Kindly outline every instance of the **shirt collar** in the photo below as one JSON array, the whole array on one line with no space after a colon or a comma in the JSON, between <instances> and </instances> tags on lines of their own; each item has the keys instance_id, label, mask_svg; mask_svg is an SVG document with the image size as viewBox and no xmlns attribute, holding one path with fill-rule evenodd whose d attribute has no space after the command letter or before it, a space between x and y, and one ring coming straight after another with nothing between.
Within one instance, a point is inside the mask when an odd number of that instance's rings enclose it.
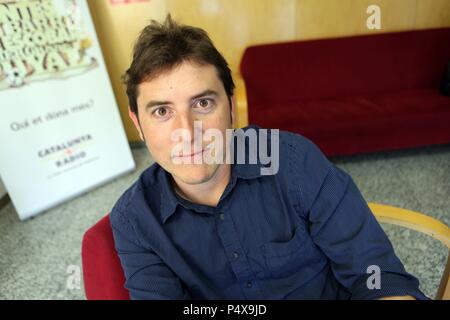
<instances>
[{"instance_id":1,"label":"shirt collar","mask_svg":"<svg viewBox=\"0 0 450 320\"><path fill-rule=\"evenodd\" d=\"M179 200L174 193L173 187L170 174L161 167L160 168L160 177L159 181L161 182L160 211L163 225L167 220L175 211L178 204L180 204ZM265 167L267 166L260 163L259 157L254 157L257 159L257 163L237 163L236 148L237 144L233 144L233 157L234 161L231 165L232 175L231 180L234 177L244 179L255 179L261 177L261 168ZM253 148L249 148L248 141L244 139L245 142L246 160L250 152L257 152L257 149ZM238 139L242 139L241 135L237 134Z\"/></svg>"},{"instance_id":2,"label":"shirt collar","mask_svg":"<svg viewBox=\"0 0 450 320\"><path fill-rule=\"evenodd\" d=\"M160 168L161 193L160 198L160 212L163 224L164 224L167 219L174 213L177 206L179 202L175 195L172 187L170 174L161 167Z\"/></svg>"},{"instance_id":3,"label":"shirt collar","mask_svg":"<svg viewBox=\"0 0 450 320\"><path fill-rule=\"evenodd\" d=\"M260 162L258 155L259 151L258 146L249 146L249 139L246 139L244 134L246 130L251 129L258 131L261 128L255 125L250 125L248 127L234 131L233 135L236 143L233 144L232 154L233 158L233 171L238 178L251 179L258 178L262 176L262 168L266 168L270 165L265 165ZM245 154L246 163L238 163L237 158L236 149L240 142L245 144ZM256 159L256 163L249 163L252 157Z\"/></svg>"}]
</instances>

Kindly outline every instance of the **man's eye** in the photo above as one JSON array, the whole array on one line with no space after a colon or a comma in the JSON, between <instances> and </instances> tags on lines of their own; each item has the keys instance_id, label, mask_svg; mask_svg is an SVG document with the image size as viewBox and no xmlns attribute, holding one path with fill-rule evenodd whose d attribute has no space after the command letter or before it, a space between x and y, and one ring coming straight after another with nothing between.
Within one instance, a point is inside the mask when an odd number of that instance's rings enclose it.
<instances>
[{"instance_id":1,"label":"man's eye","mask_svg":"<svg viewBox=\"0 0 450 320\"><path fill-rule=\"evenodd\" d=\"M199 99L196 104L198 107L198 109L210 109L208 108L212 107L213 103L210 99Z\"/></svg>"},{"instance_id":2,"label":"man's eye","mask_svg":"<svg viewBox=\"0 0 450 320\"><path fill-rule=\"evenodd\" d=\"M205 108L209 106L209 100L205 99L203 99L199 101L199 106L203 108Z\"/></svg>"},{"instance_id":3,"label":"man's eye","mask_svg":"<svg viewBox=\"0 0 450 320\"><path fill-rule=\"evenodd\" d=\"M152 113L158 117L165 117L168 113L167 109L164 107L160 107L156 109Z\"/></svg>"}]
</instances>

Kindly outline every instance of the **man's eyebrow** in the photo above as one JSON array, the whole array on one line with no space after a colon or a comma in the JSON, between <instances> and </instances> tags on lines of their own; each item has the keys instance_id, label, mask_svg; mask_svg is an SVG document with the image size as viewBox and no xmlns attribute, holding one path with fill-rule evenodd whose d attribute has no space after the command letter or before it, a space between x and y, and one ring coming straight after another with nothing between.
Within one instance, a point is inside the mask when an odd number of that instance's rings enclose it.
<instances>
[{"instance_id":1,"label":"man's eyebrow","mask_svg":"<svg viewBox=\"0 0 450 320\"><path fill-rule=\"evenodd\" d=\"M216 91L209 89L208 89L204 91L191 97L190 100L191 102L201 97L208 96L216 96L220 95ZM147 110L153 107L158 106L174 104L170 101L162 101L150 100L146 105L145 110Z\"/></svg>"},{"instance_id":2,"label":"man's eyebrow","mask_svg":"<svg viewBox=\"0 0 450 320\"><path fill-rule=\"evenodd\" d=\"M160 101L152 100L148 102L145 107L145 110L147 110L151 108L156 106L167 105L172 104L172 102L168 101Z\"/></svg>"},{"instance_id":3,"label":"man's eyebrow","mask_svg":"<svg viewBox=\"0 0 450 320\"><path fill-rule=\"evenodd\" d=\"M190 100L192 101L204 96L217 96L219 95L218 92L215 91L210 89L208 89L192 97L191 98Z\"/></svg>"}]
</instances>

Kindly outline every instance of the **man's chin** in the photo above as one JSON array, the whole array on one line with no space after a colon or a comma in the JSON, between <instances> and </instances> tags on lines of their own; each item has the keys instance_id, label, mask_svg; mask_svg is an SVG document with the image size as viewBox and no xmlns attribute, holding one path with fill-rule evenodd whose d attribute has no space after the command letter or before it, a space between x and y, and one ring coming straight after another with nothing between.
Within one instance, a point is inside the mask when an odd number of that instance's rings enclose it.
<instances>
[{"instance_id":1,"label":"man's chin","mask_svg":"<svg viewBox=\"0 0 450 320\"><path fill-rule=\"evenodd\" d=\"M182 165L182 168L177 168L170 173L175 176L179 180L180 180L184 183L194 185L203 183L209 181L213 177L217 170L218 166L216 165Z\"/></svg>"}]
</instances>

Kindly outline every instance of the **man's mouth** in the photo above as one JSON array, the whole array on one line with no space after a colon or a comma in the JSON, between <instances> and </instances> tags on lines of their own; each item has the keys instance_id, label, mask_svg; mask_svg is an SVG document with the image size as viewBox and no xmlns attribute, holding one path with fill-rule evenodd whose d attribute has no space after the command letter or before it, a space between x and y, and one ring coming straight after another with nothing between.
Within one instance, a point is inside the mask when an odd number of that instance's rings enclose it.
<instances>
[{"instance_id":1,"label":"man's mouth","mask_svg":"<svg viewBox=\"0 0 450 320\"><path fill-rule=\"evenodd\" d=\"M203 154L203 153L209 149L208 147L205 148L195 153L193 153L186 155L179 155L178 158L194 158L195 156Z\"/></svg>"}]
</instances>

